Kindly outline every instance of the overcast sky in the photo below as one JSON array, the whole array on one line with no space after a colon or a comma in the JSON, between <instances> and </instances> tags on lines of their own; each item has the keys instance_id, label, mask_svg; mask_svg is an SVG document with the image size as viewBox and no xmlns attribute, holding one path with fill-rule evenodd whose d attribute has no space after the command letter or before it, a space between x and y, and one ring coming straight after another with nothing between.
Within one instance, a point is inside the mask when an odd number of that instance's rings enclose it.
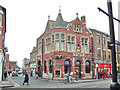
<instances>
[{"instance_id":1,"label":"overcast sky","mask_svg":"<svg viewBox=\"0 0 120 90\"><path fill-rule=\"evenodd\" d=\"M24 57L30 58L30 53L32 50L35 45L36 47L36 41L39 36L44 32L48 19L48 15L50 15L50 19L52 20L56 20L59 10L59 6L61 6L61 11L64 21L71 21L76 18L76 14L77 12L79 17L85 15L86 17L87 28L91 28L105 32L109 34L109 24L108 17L104 14L101 12L99 12L97 8L99 7L103 9L104 11L108 12L107 7L107 0L0 0L0 5L1 5L6 8L7 12L7 30L5 38L5 44L8 48L8 52L10 55L10 61L17 61L19 66L21 67L22 65L22 59L26 58ZM113 14L114 17L118 18L118 3L120 0L112 0ZM114 25L116 40L118 39L118 34L117 36L118 30L118 22L116 21L114 21Z\"/></svg>"}]
</instances>

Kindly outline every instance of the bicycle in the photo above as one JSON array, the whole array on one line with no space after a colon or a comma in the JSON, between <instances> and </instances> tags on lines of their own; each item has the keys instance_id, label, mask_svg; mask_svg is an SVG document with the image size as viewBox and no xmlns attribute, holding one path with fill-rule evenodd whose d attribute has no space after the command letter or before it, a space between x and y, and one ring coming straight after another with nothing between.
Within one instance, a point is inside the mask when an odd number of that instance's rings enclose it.
<instances>
[{"instance_id":1,"label":"bicycle","mask_svg":"<svg viewBox=\"0 0 120 90\"><path fill-rule=\"evenodd\" d=\"M72 83L74 82L72 76L69 77L70 81L71 82L68 82L68 78L66 77L63 81L63 83L67 84L68 83L74 84Z\"/></svg>"}]
</instances>

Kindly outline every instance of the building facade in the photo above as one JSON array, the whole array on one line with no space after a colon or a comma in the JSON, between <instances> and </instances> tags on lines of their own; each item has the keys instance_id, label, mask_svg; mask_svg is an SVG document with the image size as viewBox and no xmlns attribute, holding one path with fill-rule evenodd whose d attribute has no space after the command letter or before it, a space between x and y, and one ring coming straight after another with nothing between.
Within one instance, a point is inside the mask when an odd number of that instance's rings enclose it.
<instances>
[{"instance_id":1,"label":"building facade","mask_svg":"<svg viewBox=\"0 0 120 90\"><path fill-rule=\"evenodd\" d=\"M33 46L32 52L30 54L30 70L31 76L35 76L36 69L37 65L37 53L36 49L38 48L34 47ZM40 77L40 72L39 75Z\"/></svg>"},{"instance_id":2,"label":"building facade","mask_svg":"<svg viewBox=\"0 0 120 90\"><path fill-rule=\"evenodd\" d=\"M108 48L108 42L110 42L110 38L108 34L105 33L94 29L89 29L92 31L94 38L94 55L95 69L95 73L96 71L95 75L97 75L98 72L102 71L103 72L104 70L105 74L105 77L107 77L107 72L111 73L112 72L111 59L111 50L112 49Z\"/></svg>"},{"instance_id":3,"label":"building facade","mask_svg":"<svg viewBox=\"0 0 120 90\"><path fill-rule=\"evenodd\" d=\"M5 57L6 57L5 61L5 65L6 71L9 71L10 69L10 63L9 58L9 54L6 54Z\"/></svg>"},{"instance_id":4,"label":"building facade","mask_svg":"<svg viewBox=\"0 0 120 90\"><path fill-rule=\"evenodd\" d=\"M0 6L0 81L4 78L2 77L3 75L3 70L4 66L3 63L4 65L5 55L5 40L6 26L6 9L4 7Z\"/></svg>"},{"instance_id":5,"label":"building facade","mask_svg":"<svg viewBox=\"0 0 120 90\"><path fill-rule=\"evenodd\" d=\"M25 70L26 68L25 64L31 61L29 60L31 59L25 58L22 60L22 69Z\"/></svg>"},{"instance_id":6,"label":"building facade","mask_svg":"<svg viewBox=\"0 0 120 90\"><path fill-rule=\"evenodd\" d=\"M37 70L39 71L43 78L47 78L50 77L56 79L60 79L65 77L67 73L68 72L69 72L74 75L75 74L77 74L80 79L81 78L91 78L92 76L92 70L94 70L92 66L93 65L94 67L94 63L92 61L92 37L92 32L87 28L86 24L86 20L85 16L82 16L80 20L78 17L78 13L76 14L76 18L70 22L64 21L62 17L61 11L60 9L56 20L57 21L50 20L50 17L48 17L48 20L45 31L37 40ZM76 72L77 70L77 73Z\"/></svg>"}]
</instances>

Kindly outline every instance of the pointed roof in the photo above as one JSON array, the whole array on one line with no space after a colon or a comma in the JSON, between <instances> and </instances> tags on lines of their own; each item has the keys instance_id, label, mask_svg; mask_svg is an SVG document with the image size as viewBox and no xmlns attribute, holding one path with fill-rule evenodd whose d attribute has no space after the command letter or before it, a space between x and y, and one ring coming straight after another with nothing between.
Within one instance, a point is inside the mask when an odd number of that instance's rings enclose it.
<instances>
[{"instance_id":1,"label":"pointed roof","mask_svg":"<svg viewBox=\"0 0 120 90\"><path fill-rule=\"evenodd\" d=\"M55 28L57 26L64 26L64 22L65 23L62 17L62 13L61 15L60 11L55 22L55 26L54 24Z\"/></svg>"},{"instance_id":2,"label":"pointed roof","mask_svg":"<svg viewBox=\"0 0 120 90\"><path fill-rule=\"evenodd\" d=\"M63 20L61 12L61 9L59 9L59 12L56 20L54 24L55 29L57 26L57 28L60 27L66 27L65 21Z\"/></svg>"}]
</instances>

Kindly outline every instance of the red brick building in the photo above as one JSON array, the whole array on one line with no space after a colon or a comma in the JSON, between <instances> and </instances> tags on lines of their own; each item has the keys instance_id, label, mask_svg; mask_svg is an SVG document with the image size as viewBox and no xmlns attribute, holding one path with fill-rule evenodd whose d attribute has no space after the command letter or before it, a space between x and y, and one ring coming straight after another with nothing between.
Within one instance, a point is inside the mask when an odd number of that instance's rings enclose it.
<instances>
[{"instance_id":1,"label":"red brick building","mask_svg":"<svg viewBox=\"0 0 120 90\"><path fill-rule=\"evenodd\" d=\"M76 71L78 71L78 74L79 78L91 78L92 76L92 38L91 40L92 32L87 28L86 24L86 20L85 16L82 16L80 20L78 17L78 14L76 14L76 18L70 22L64 21L62 17L61 11L60 9L56 20L57 21L50 20L50 16L48 19L48 20L45 31L37 40L37 70L39 71L43 78L47 78L49 74L49 76L53 76L54 79L62 78L66 75L67 71L70 71L72 75Z\"/></svg>"},{"instance_id":2,"label":"red brick building","mask_svg":"<svg viewBox=\"0 0 120 90\"><path fill-rule=\"evenodd\" d=\"M9 71L10 69L10 63L9 58L9 54L6 54L5 57L6 58L5 61L6 59L5 64L6 70Z\"/></svg>"},{"instance_id":3,"label":"red brick building","mask_svg":"<svg viewBox=\"0 0 120 90\"><path fill-rule=\"evenodd\" d=\"M6 51L5 44L5 40L6 26L6 9L0 5L0 81L3 80L3 67L5 56Z\"/></svg>"}]
</instances>

